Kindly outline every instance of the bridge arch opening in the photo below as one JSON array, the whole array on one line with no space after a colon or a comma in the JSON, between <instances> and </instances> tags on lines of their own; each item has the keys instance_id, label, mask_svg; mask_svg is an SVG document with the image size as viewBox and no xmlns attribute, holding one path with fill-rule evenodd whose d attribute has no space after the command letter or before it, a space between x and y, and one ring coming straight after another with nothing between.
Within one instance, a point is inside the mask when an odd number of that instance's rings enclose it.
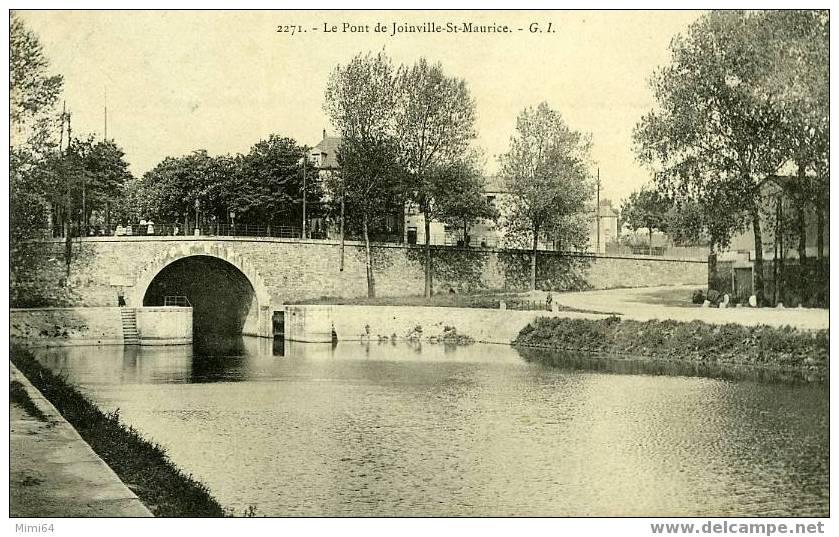
<instances>
[{"instance_id":1,"label":"bridge arch opening","mask_svg":"<svg viewBox=\"0 0 839 537\"><path fill-rule=\"evenodd\" d=\"M146 289L142 299L142 306L164 306L167 296L174 297L185 296L193 308L193 336L223 335L258 334L259 314L259 306L256 292L253 285L246 275L236 266L221 258L207 255L193 255L175 260L164 267L153 277Z\"/></svg>"}]
</instances>

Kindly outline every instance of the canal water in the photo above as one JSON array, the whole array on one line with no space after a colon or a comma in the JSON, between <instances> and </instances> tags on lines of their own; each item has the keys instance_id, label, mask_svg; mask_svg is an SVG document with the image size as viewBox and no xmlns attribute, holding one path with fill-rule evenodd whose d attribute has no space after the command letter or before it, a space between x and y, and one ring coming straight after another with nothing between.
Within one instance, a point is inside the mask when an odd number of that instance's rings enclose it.
<instances>
[{"instance_id":1,"label":"canal water","mask_svg":"<svg viewBox=\"0 0 839 537\"><path fill-rule=\"evenodd\" d=\"M252 505L257 515L658 515L749 516L826 515L828 511L828 390L825 384L738 380L604 368L586 369L579 360L543 362L522 356L513 348L496 345L449 346L401 343L277 344L257 338L217 339L188 347L84 347L38 350L39 361L73 381L106 412L118 408L123 420L166 448L175 465L204 482L224 506L242 514Z\"/></svg>"}]
</instances>

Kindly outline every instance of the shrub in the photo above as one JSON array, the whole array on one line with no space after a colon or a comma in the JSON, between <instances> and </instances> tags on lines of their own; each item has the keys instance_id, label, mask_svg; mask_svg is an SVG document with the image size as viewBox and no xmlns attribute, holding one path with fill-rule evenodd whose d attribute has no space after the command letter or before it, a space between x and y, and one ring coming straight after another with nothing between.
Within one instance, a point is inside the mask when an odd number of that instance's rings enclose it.
<instances>
[{"instance_id":1,"label":"shrub","mask_svg":"<svg viewBox=\"0 0 839 537\"><path fill-rule=\"evenodd\" d=\"M749 327L737 324L713 325L698 321L686 323L670 320L641 322L611 317L595 320L552 317L539 317L522 329L515 341L515 345L585 351L601 351L619 354L630 354L677 361L696 361L713 363L769 365L782 368L787 367L826 370L829 357L829 338L826 330L812 332L800 330L787 326L779 328L766 326Z\"/></svg>"}]
</instances>

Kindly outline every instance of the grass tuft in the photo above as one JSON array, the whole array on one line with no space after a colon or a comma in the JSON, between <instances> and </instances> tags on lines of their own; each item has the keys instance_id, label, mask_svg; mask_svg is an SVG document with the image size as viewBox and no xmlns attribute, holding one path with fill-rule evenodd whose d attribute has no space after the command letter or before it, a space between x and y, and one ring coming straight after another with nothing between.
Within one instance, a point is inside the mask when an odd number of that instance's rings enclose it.
<instances>
[{"instance_id":1,"label":"grass tuft","mask_svg":"<svg viewBox=\"0 0 839 537\"><path fill-rule=\"evenodd\" d=\"M104 413L65 379L39 364L29 350L13 345L10 352L11 361L53 405L102 459L141 500L156 517L220 517L229 515L212 495L207 487L179 469L170 461L164 448L158 444L145 440L136 429L121 422L119 410Z\"/></svg>"}]
</instances>

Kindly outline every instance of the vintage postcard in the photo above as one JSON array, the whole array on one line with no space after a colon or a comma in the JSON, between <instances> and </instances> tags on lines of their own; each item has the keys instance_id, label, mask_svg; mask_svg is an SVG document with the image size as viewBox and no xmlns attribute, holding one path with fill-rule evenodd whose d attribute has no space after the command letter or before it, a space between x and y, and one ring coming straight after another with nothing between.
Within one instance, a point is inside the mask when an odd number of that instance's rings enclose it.
<instances>
[{"instance_id":1,"label":"vintage postcard","mask_svg":"<svg viewBox=\"0 0 839 537\"><path fill-rule=\"evenodd\" d=\"M10 143L9 165L10 515L20 519L16 532L59 532L61 517L564 517L624 532L621 516L640 520L629 533L824 533L829 514L829 12L825 10L276 10L14 10L9 11Z\"/></svg>"}]
</instances>

